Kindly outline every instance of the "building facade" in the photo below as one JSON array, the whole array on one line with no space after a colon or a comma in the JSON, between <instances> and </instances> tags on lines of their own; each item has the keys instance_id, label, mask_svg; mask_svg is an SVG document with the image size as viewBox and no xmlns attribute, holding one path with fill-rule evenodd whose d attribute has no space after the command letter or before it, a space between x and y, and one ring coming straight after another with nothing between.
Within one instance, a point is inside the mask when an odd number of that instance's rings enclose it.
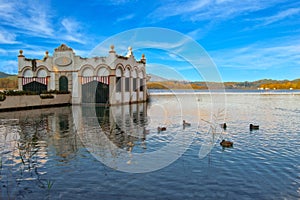
<instances>
[{"instance_id":1,"label":"building facade","mask_svg":"<svg viewBox=\"0 0 300 200\"><path fill-rule=\"evenodd\" d=\"M18 86L19 90L42 92L51 90L66 91L70 91L72 98L72 104L91 103L100 103L113 105L120 104L128 104L132 103L143 102L147 100L146 73L146 60L144 54L139 61L135 59L130 47L126 56L117 55L112 45L107 57L101 57L83 58L75 54L72 48L63 44L54 50L53 56L49 56L48 50L45 52L45 56L42 60L36 59L29 59L24 56L21 49L18 58Z\"/></svg>"}]
</instances>

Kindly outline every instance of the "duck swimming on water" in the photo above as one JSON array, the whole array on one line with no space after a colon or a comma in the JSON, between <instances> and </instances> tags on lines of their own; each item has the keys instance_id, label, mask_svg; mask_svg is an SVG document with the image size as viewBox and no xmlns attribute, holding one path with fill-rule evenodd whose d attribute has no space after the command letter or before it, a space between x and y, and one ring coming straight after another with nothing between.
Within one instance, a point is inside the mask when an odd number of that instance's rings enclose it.
<instances>
[{"instance_id":1,"label":"duck swimming on water","mask_svg":"<svg viewBox=\"0 0 300 200\"><path fill-rule=\"evenodd\" d=\"M157 128L158 132L162 131L166 131L166 127L159 127Z\"/></svg>"},{"instance_id":2,"label":"duck swimming on water","mask_svg":"<svg viewBox=\"0 0 300 200\"><path fill-rule=\"evenodd\" d=\"M233 146L233 142L229 141L227 141L223 139L220 143L221 146L224 147L232 147Z\"/></svg>"},{"instance_id":3,"label":"duck swimming on water","mask_svg":"<svg viewBox=\"0 0 300 200\"><path fill-rule=\"evenodd\" d=\"M256 125L250 124L249 128L251 129L249 130L258 130L259 129L259 125Z\"/></svg>"},{"instance_id":4,"label":"duck swimming on water","mask_svg":"<svg viewBox=\"0 0 300 200\"><path fill-rule=\"evenodd\" d=\"M183 121L183 126L191 126L191 123L189 123L184 120Z\"/></svg>"},{"instance_id":5,"label":"duck swimming on water","mask_svg":"<svg viewBox=\"0 0 300 200\"><path fill-rule=\"evenodd\" d=\"M225 123L221 124L220 123L221 129L222 127L225 131L227 127L227 124Z\"/></svg>"}]
</instances>

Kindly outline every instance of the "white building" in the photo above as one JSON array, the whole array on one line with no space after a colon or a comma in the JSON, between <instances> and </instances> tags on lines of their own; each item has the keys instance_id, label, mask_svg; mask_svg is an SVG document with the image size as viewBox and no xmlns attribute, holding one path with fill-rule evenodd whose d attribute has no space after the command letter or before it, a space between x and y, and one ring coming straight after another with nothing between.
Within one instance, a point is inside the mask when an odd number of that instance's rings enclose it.
<instances>
[{"instance_id":1,"label":"white building","mask_svg":"<svg viewBox=\"0 0 300 200\"><path fill-rule=\"evenodd\" d=\"M70 91L73 104L90 103L107 103L111 105L133 103L146 101L147 97L146 78L146 60L144 54L138 62L135 58L130 47L126 56L117 55L112 45L107 57L102 57L82 58L74 53L72 49L64 44L55 49L52 57L48 55L48 51L45 52L45 56L42 60L25 58L21 49L18 58L18 84L19 90L36 91L40 92L48 90Z\"/></svg>"}]
</instances>

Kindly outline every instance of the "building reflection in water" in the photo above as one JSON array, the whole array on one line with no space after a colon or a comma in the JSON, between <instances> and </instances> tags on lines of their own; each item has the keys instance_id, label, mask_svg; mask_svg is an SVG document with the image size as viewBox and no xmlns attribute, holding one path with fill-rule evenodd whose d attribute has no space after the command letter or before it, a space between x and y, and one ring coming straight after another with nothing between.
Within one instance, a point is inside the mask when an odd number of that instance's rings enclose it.
<instances>
[{"instance_id":1,"label":"building reflection in water","mask_svg":"<svg viewBox=\"0 0 300 200\"><path fill-rule=\"evenodd\" d=\"M108 107L104 106L87 105L81 106L73 106L73 113L74 123L76 124L77 132L84 146L98 159L102 161L112 163L117 158L128 164L130 163L130 158L128 161L128 157L133 150L136 152L141 152L146 151L147 146L146 143L146 139L148 131L146 129L148 121L147 112L147 103L138 103L140 104L135 104L115 106Z\"/></svg>"},{"instance_id":2,"label":"building reflection in water","mask_svg":"<svg viewBox=\"0 0 300 200\"><path fill-rule=\"evenodd\" d=\"M78 130L85 130L89 129L97 131L103 132L108 139L114 143L117 147L122 148L126 148L139 141L141 142L145 140L146 136L147 116L147 103L141 103L139 104L126 105L116 106L97 106L93 105L77 106L73 106L73 114L75 123L78 124Z\"/></svg>"}]
</instances>

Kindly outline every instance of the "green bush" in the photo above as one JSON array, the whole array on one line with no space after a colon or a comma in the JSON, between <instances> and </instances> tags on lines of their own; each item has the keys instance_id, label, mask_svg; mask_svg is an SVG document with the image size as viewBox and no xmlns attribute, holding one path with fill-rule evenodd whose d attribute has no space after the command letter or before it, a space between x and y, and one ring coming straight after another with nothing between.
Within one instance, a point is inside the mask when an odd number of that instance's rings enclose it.
<instances>
[{"instance_id":1,"label":"green bush","mask_svg":"<svg viewBox=\"0 0 300 200\"><path fill-rule=\"evenodd\" d=\"M30 95L39 95L39 93L37 92L31 91L27 91L11 90L6 90L2 92L0 92L0 94L2 94L6 96L13 96ZM44 91L40 94L68 94L71 92L67 91L67 92L65 91L52 90L48 91Z\"/></svg>"},{"instance_id":2,"label":"green bush","mask_svg":"<svg viewBox=\"0 0 300 200\"><path fill-rule=\"evenodd\" d=\"M68 94L71 92L67 91L62 91L54 90L51 90L47 91L43 91L42 94Z\"/></svg>"},{"instance_id":3,"label":"green bush","mask_svg":"<svg viewBox=\"0 0 300 200\"><path fill-rule=\"evenodd\" d=\"M42 99L50 99L55 97L51 94L41 94L40 97Z\"/></svg>"},{"instance_id":4,"label":"green bush","mask_svg":"<svg viewBox=\"0 0 300 200\"><path fill-rule=\"evenodd\" d=\"M3 94L0 94L0 101L4 101L6 98L7 97Z\"/></svg>"},{"instance_id":5,"label":"green bush","mask_svg":"<svg viewBox=\"0 0 300 200\"><path fill-rule=\"evenodd\" d=\"M26 91L10 90L6 90L2 92L4 93L2 94L5 94L7 96L14 96L29 95L36 95L39 93L31 91Z\"/></svg>"}]
</instances>

